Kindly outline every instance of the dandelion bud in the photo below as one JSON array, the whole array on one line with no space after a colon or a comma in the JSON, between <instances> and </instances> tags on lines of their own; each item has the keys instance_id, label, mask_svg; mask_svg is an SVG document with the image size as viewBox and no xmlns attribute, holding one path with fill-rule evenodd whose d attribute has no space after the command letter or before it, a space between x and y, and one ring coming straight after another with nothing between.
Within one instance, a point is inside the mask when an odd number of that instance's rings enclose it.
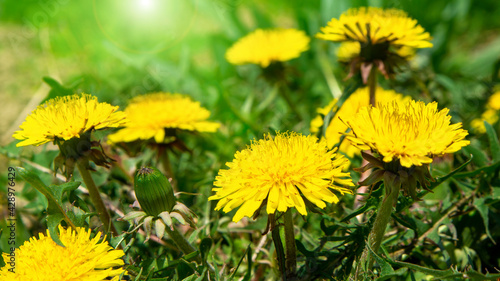
<instances>
[{"instance_id":1,"label":"dandelion bud","mask_svg":"<svg viewBox=\"0 0 500 281\"><path fill-rule=\"evenodd\" d=\"M137 199L142 209L150 216L156 216L165 211L171 212L176 202L172 187L168 180L157 168L151 167L144 167L139 169L135 177L134 184L134 188Z\"/></svg>"}]
</instances>

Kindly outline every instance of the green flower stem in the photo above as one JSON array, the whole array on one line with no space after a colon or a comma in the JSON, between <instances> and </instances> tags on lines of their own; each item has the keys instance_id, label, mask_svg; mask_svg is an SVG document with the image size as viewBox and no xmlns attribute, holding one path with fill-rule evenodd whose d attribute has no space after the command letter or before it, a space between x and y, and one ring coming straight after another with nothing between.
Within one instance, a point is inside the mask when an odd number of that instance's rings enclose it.
<instances>
[{"instance_id":1,"label":"green flower stem","mask_svg":"<svg viewBox=\"0 0 500 281\"><path fill-rule=\"evenodd\" d=\"M394 178L390 178L390 176L386 176L384 179L384 187L386 190L386 194L378 210L374 224L370 233L368 237L368 244L365 248L363 252L358 266L357 275L361 272L358 272L366 265L366 270L370 270L374 261L369 257L371 256L369 246L376 254L380 246L382 241L385 233L386 228L391 216L393 206L397 203L399 192L399 186L394 180ZM390 173L387 171L386 175Z\"/></svg>"},{"instance_id":2,"label":"green flower stem","mask_svg":"<svg viewBox=\"0 0 500 281\"><path fill-rule=\"evenodd\" d=\"M297 260L296 259L296 249L295 240L294 227L292 213L290 208L284 213L284 228L285 232L286 252L286 276L291 279L295 279L296 275Z\"/></svg>"},{"instance_id":3,"label":"green flower stem","mask_svg":"<svg viewBox=\"0 0 500 281\"><path fill-rule=\"evenodd\" d=\"M175 191L177 191L177 184L173 173L171 164L168 153L166 150L160 157L160 160L166 174L167 178L170 178L171 180L170 182Z\"/></svg>"},{"instance_id":4,"label":"green flower stem","mask_svg":"<svg viewBox=\"0 0 500 281\"><path fill-rule=\"evenodd\" d=\"M271 233L277 256L278 264L279 269L283 278L283 280L286 280L286 275L285 254L283 246L280 235L280 230L276 223L275 216L273 215L269 215L269 219L271 222L271 229L272 229Z\"/></svg>"},{"instance_id":5,"label":"green flower stem","mask_svg":"<svg viewBox=\"0 0 500 281\"><path fill-rule=\"evenodd\" d=\"M282 83L278 83L278 91L280 95L281 95L288 105L292 112L296 115L299 120L303 120L302 116L293 102L290 96L287 84L284 82Z\"/></svg>"},{"instance_id":6,"label":"green flower stem","mask_svg":"<svg viewBox=\"0 0 500 281\"><path fill-rule=\"evenodd\" d=\"M375 96L377 85L377 69L373 64L369 74L367 83L369 88L369 103L371 106L375 106L376 104L376 96Z\"/></svg>"},{"instance_id":7,"label":"green flower stem","mask_svg":"<svg viewBox=\"0 0 500 281\"><path fill-rule=\"evenodd\" d=\"M88 169L87 168L89 164L88 159L82 156L77 162L77 167L84 182L89 192L89 195L93 204L97 211L100 219L104 226L105 232L111 232L113 235L118 236L118 233L113 224L109 213L101 197L97 187Z\"/></svg>"},{"instance_id":8,"label":"green flower stem","mask_svg":"<svg viewBox=\"0 0 500 281\"><path fill-rule=\"evenodd\" d=\"M173 230L166 226L165 231L178 247L184 254L185 255L187 255L196 251L196 250L187 240L182 233L179 232L175 226L172 226ZM198 263L202 263L201 258L198 254L194 260Z\"/></svg>"}]
</instances>

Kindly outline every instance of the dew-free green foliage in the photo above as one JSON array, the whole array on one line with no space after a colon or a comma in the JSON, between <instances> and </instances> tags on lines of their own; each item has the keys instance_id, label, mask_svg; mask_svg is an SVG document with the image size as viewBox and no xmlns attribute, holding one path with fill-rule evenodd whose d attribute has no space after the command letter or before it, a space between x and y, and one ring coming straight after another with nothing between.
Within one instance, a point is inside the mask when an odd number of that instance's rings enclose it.
<instances>
[{"instance_id":1,"label":"dew-free green foliage","mask_svg":"<svg viewBox=\"0 0 500 281\"><path fill-rule=\"evenodd\" d=\"M109 169L91 165L91 173L120 235L106 238L124 250L130 280L278 280L280 274L271 232L265 232L268 221L263 211L256 220L231 221L235 211L227 214L213 210L217 202L208 201L217 172L234 158L234 153L247 147L253 139L261 139L266 133L293 131L308 134L310 122L317 114L316 109L338 97L340 106L362 83L359 75L344 81L349 71L336 60L335 51L339 44L314 39L319 28L351 7L368 6L390 7L404 10L432 35L434 47L419 50L415 59L390 81L379 76L378 85L426 102L437 101L440 109L449 108L453 123L462 122L471 144L457 152L434 160L429 169L435 180L426 189L419 189L416 199L400 194L391 216L381 248L374 256L375 264L372 271L363 273L359 280L496 280L500 277L500 122L485 124L486 132L482 134L473 130L469 124L484 112L487 100L500 84L500 5L497 0L475 1L424 0L420 1L273 0L99 1L24 1L6 0L0 2L0 57L8 68L1 69L2 115L0 158L0 195L2 207L7 206L7 167L19 167L16 188L17 247L39 232L55 231L57 223L103 229L78 171L66 184L62 175L54 173L53 161L59 152L54 145L17 148L11 134L38 104L54 97L83 92L97 96L99 100L124 108L131 97L154 91L186 93L211 112L210 120L222 123L217 133L176 132L177 142L161 146L137 142L118 146L107 145L106 137L112 130L95 132L93 138L101 141L104 153L115 160ZM377 209L384 196L384 184L376 183L359 202L354 195L344 194L338 204L328 204L324 210L312 208L306 217L293 212L299 280L351 280L374 221ZM171 238L153 236L146 243L144 226L117 220L137 208L133 194L133 175L141 166L153 166L174 176L171 182L177 199L197 215L196 228L178 227L197 251L184 256ZM226 50L237 40L255 28L293 27L304 31L311 39L310 49L296 59L284 63L283 81L275 83L256 65L231 66L224 57ZM0 251L10 251L6 236L8 232L5 213L1 221ZM354 157L349 170L355 183L361 176L352 169L362 166L362 157ZM327 114L323 131L333 116ZM165 170L164 163L170 163L170 171Z\"/></svg>"}]
</instances>

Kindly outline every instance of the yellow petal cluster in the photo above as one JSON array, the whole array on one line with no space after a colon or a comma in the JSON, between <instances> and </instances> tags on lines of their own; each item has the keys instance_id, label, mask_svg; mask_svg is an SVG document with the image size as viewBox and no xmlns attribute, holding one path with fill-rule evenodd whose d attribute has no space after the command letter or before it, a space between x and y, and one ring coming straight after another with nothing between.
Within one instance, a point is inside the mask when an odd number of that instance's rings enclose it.
<instances>
[{"instance_id":1,"label":"yellow petal cluster","mask_svg":"<svg viewBox=\"0 0 500 281\"><path fill-rule=\"evenodd\" d=\"M110 127L119 127L125 123L125 113L118 111L118 106L113 106L107 103L99 103L97 97L86 94L65 96L49 100L35 109L26 119L19 128L22 130L16 131L13 135L14 139L23 140L15 146L39 145L53 141L56 139L67 140L80 137L80 135L90 130L104 129Z\"/></svg>"},{"instance_id":2,"label":"yellow petal cluster","mask_svg":"<svg viewBox=\"0 0 500 281\"><path fill-rule=\"evenodd\" d=\"M361 47L359 42L353 41L347 41L341 43L336 52L337 57L338 61L347 63L360 55ZM401 57L410 60L415 56L416 49L411 47L406 46L402 46L396 49L395 53Z\"/></svg>"},{"instance_id":3,"label":"yellow petal cluster","mask_svg":"<svg viewBox=\"0 0 500 281\"><path fill-rule=\"evenodd\" d=\"M238 65L245 64L257 64L264 68L268 66L271 62L278 61L287 61L299 57L301 53L309 49L310 38L302 31L294 29L284 29L279 28L270 30L258 29L240 39L231 47L226 51L226 59L232 64Z\"/></svg>"},{"instance_id":4,"label":"yellow petal cluster","mask_svg":"<svg viewBox=\"0 0 500 281\"><path fill-rule=\"evenodd\" d=\"M15 274L8 270L11 268L9 264L0 269L0 280L11 281L77 281L84 280L93 281L108 280L107 277L117 277L125 271L122 267L125 264L121 258L125 253L121 250L115 250L105 241L99 242L101 233L98 233L94 238L90 238L91 231L83 228L77 228L76 231L70 228L66 229L59 226L60 238L65 247L56 244L52 239L48 231L46 236L41 232L38 239L33 237L18 249L15 252L16 257L15 266ZM8 253L3 253L4 261L9 261ZM113 267L121 267L113 270Z\"/></svg>"},{"instance_id":5,"label":"yellow petal cluster","mask_svg":"<svg viewBox=\"0 0 500 281\"><path fill-rule=\"evenodd\" d=\"M414 100L404 103L393 102L375 107L364 107L352 118L346 122L352 131L346 135L347 139L361 149L371 149L382 156L384 162L391 162L398 159L403 167L419 166L432 162L434 156L441 156L447 153L454 153L471 142L463 139L469 134L462 128L462 123L450 124L451 117L448 109L438 110L438 104L434 102L427 104L423 102Z\"/></svg>"},{"instance_id":6,"label":"yellow petal cluster","mask_svg":"<svg viewBox=\"0 0 500 281\"><path fill-rule=\"evenodd\" d=\"M355 92L351 94L332 118L324 134L327 142L327 146L331 148L339 142L343 133L345 133L348 127L342 120L346 120L356 114L361 108L369 105L369 90L367 86L362 88L358 88ZM405 101L409 101L410 97L404 97L403 95L392 90L386 90L380 87L377 87L376 92L376 96L378 104L385 104L394 101L402 102ZM310 129L311 133L317 133L323 125L323 118L337 105L337 100L333 100L327 107L317 109L318 115L312 120ZM353 145L348 141L343 141L339 148L339 151L344 153L351 158L360 154L361 150L357 147Z\"/></svg>"},{"instance_id":7,"label":"yellow petal cluster","mask_svg":"<svg viewBox=\"0 0 500 281\"><path fill-rule=\"evenodd\" d=\"M193 101L189 96L175 93L152 93L135 97L131 100L125 111L128 121L124 128L115 133L108 136L109 141L113 143L120 142L129 142L137 140L147 140L153 138L158 143L164 142L165 137L165 129L177 129L202 132L215 132L221 125L218 123L206 120L210 117L210 111L202 107L199 102Z\"/></svg>"},{"instance_id":8,"label":"yellow petal cluster","mask_svg":"<svg viewBox=\"0 0 500 281\"><path fill-rule=\"evenodd\" d=\"M500 91L497 91L490 97L486 106L486 110L481 114L481 118L474 119L471 123L471 127L478 133L485 133L486 129L484 125L484 120L490 124L495 124L499 120L500 116Z\"/></svg>"},{"instance_id":9,"label":"yellow petal cluster","mask_svg":"<svg viewBox=\"0 0 500 281\"><path fill-rule=\"evenodd\" d=\"M425 48L432 47L431 38L429 33L425 31L423 27L418 24L417 20L411 18L403 11L395 9L384 9L372 7L363 7L359 8L353 8L342 14L338 19L334 18L324 27L320 28L321 32L316 35L317 38L338 42L347 41L355 41L370 44L377 44L387 42L394 46L406 46L414 48Z\"/></svg>"},{"instance_id":10,"label":"yellow petal cluster","mask_svg":"<svg viewBox=\"0 0 500 281\"><path fill-rule=\"evenodd\" d=\"M265 201L267 214L273 214L276 210L282 212L294 207L303 215L307 214L304 198L322 209L327 205L323 202L336 203L340 200L331 190L336 190L343 194L352 192L347 186L354 186L348 174L342 170L349 165L349 161L341 155L327 149L325 141L319 141L315 136L306 136L296 133L278 133L274 138L269 135L258 141L253 141L250 147L236 153L232 162L226 163L229 169L225 170L220 170L215 182L213 190L217 193L208 200L220 200L215 208L227 212L239 207L232 220L236 222L245 217L252 217Z\"/></svg>"}]
</instances>

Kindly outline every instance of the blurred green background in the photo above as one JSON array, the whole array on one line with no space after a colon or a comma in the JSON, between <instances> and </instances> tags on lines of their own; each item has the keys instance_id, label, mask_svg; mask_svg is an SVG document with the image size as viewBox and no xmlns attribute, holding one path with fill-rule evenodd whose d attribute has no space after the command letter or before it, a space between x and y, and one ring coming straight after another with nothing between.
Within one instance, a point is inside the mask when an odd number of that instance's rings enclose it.
<instances>
[{"instance_id":1,"label":"blurred green background","mask_svg":"<svg viewBox=\"0 0 500 281\"><path fill-rule=\"evenodd\" d=\"M203 193L200 197L184 196L184 202L200 214L200 220L210 221L213 207L206 201L217 171L233 158L233 154L267 132L292 130L308 134L310 120L315 117L317 108L324 106L334 97L338 98L349 81L343 81L348 72L336 61L335 52L338 45L312 38L310 50L288 63L292 98L302 117L295 117L276 91L261 78L259 67L254 65L232 66L224 58L225 52L235 41L257 28L292 27L304 30L311 38L333 17L337 17L350 7L367 6L392 7L404 10L432 35L434 47L420 50L411 68L393 81L381 80L381 84L418 99L439 101L439 108L449 107L454 122L464 122L464 128L469 129L470 121L480 116L494 85L499 82L498 71L500 56L500 2L496 0L428 0L414 1L286 0L98 0L80 1L58 0L0 0L0 145L9 147L0 154L1 185L5 186L7 166L20 164L13 159L21 156L48 168L57 153L53 147L15 149L11 136L32 110L50 95L77 92L84 92L98 96L100 100L124 107L130 97L149 92L162 91L188 94L212 112L211 119L223 123L220 132L186 140L188 147L193 149L191 154L180 154L173 162L179 184L185 191ZM472 151L481 157L473 159L476 168L489 163L483 136L470 133L471 148L457 156L462 163ZM32 190L19 197L20 206L30 206L30 213L42 214L44 197ZM443 184L428 201L450 203L461 191L453 184ZM488 248L493 245L480 233L468 234L467 246ZM119 183L108 183L105 174L96 180L112 196L119 198ZM36 232L32 224L36 219L31 218L31 223L25 223L30 230L20 228L20 242ZM491 218L492 237L499 237L499 220ZM497 257L482 258L484 264L493 267ZM448 173L453 168L449 165L438 169L437 175ZM249 226L260 230L265 227L265 219ZM319 233L317 223L304 226L314 228L311 237ZM247 243L236 240L238 250L245 248ZM477 224L483 225L479 215L476 211L474 217ZM341 204L330 208L340 214ZM304 232L304 240L314 241ZM352 198L346 198L348 205L352 205ZM218 224L227 223L228 216ZM45 152L43 157L33 152ZM481 237L482 244L474 244Z\"/></svg>"},{"instance_id":2,"label":"blurred green background","mask_svg":"<svg viewBox=\"0 0 500 281\"><path fill-rule=\"evenodd\" d=\"M27 114L47 95L49 88L41 79L46 76L51 77L72 90L90 93L98 96L101 100L123 105L128 97L142 93L161 90L189 94L214 112L214 118L225 122L236 116L228 115L229 108L216 107L225 98L243 117L252 117L248 110L252 106L242 107L245 102L259 102L262 97L269 94L269 89L260 88L261 92L255 92L257 70L249 66L237 67L228 64L224 58L225 51L236 40L256 28L279 27L297 27L312 36L333 17L337 17L350 7L367 5L400 8L416 19L433 37L434 48L421 50L420 65L431 68L437 77L435 82L446 88L450 94L463 96L458 106L463 105L467 98L483 99L480 83L469 86L491 75L494 64L500 53L500 6L497 0L473 1L468 0L446 1L366 1L318 0L306 1L188 0L184 1L162 0L112 0L90 1L48 0L2 0L0 4L0 78L0 101L3 106L0 117L1 139L3 145L11 141L11 133L16 130ZM306 81L301 86L300 100L308 100L303 109L305 120L294 129L306 131L309 119L317 106L323 106L337 91L335 80L342 89L344 74L335 61L334 52L335 44L313 39L310 51L291 63L302 71L297 80ZM281 121L272 119L271 123L280 129Z\"/></svg>"}]
</instances>

